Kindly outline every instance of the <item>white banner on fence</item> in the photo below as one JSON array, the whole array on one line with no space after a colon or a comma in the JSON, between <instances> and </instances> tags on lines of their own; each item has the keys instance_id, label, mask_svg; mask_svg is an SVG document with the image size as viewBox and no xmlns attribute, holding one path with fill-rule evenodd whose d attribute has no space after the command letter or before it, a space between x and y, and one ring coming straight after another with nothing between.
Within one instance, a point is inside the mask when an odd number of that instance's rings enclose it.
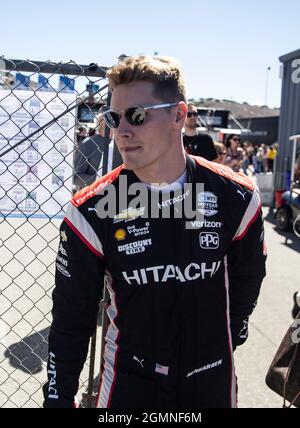
<instances>
[{"instance_id":1,"label":"white banner on fence","mask_svg":"<svg viewBox=\"0 0 300 428\"><path fill-rule=\"evenodd\" d=\"M43 131L36 134L0 159L0 215L40 217L62 217L67 203L71 195L72 187L75 111L73 111L64 115L52 125ZM0 154L63 112L69 105L74 103L76 99L75 93L60 93L58 97L55 91L38 91L36 96L32 90L15 90L11 92L0 88Z\"/></svg>"}]
</instances>

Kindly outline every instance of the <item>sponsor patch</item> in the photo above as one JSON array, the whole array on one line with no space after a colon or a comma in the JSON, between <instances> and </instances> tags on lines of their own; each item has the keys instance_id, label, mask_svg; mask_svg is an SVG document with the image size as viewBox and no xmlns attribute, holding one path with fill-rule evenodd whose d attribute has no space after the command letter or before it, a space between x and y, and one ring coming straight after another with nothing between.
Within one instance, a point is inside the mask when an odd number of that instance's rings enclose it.
<instances>
[{"instance_id":1,"label":"sponsor patch","mask_svg":"<svg viewBox=\"0 0 300 428\"><path fill-rule=\"evenodd\" d=\"M118 246L118 251L120 252L124 252L127 254L125 255L130 255L143 252L145 251L147 246L151 246L152 244L152 240L150 239L144 239L146 240L141 240Z\"/></svg>"},{"instance_id":2,"label":"sponsor patch","mask_svg":"<svg viewBox=\"0 0 300 428\"><path fill-rule=\"evenodd\" d=\"M141 365L142 368L144 368L143 362L144 364L144 359L139 359L135 356L133 356L133 360L137 362Z\"/></svg>"},{"instance_id":3,"label":"sponsor patch","mask_svg":"<svg viewBox=\"0 0 300 428\"><path fill-rule=\"evenodd\" d=\"M222 359L217 361L206 365L200 368L198 368L189 373L188 373L186 377L188 378L194 375L202 372L205 371L212 369L221 365L223 361L222 362Z\"/></svg>"},{"instance_id":4,"label":"sponsor patch","mask_svg":"<svg viewBox=\"0 0 300 428\"><path fill-rule=\"evenodd\" d=\"M59 272L66 277L70 278L71 276L71 275L64 266L63 267L60 263L56 262L56 267Z\"/></svg>"},{"instance_id":5,"label":"sponsor patch","mask_svg":"<svg viewBox=\"0 0 300 428\"><path fill-rule=\"evenodd\" d=\"M47 372L48 372L49 377L48 396L49 399L57 399L59 398L57 389L55 388L57 387L56 382L57 372L56 374L56 369L55 354L51 352L49 354L49 367Z\"/></svg>"},{"instance_id":6,"label":"sponsor patch","mask_svg":"<svg viewBox=\"0 0 300 428\"><path fill-rule=\"evenodd\" d=\"M58 255L56 259L57 261L63 265L63 266L68 267L68 261L64 259Z\"/></svg>"},{"instance_id":7,"label":"sponsor patch","mask_svg":"<svg viewBox=\"0 0 300 428\"><path fill-rule=\"evenodd\" d=\"M201 280L206 280L213 277L221 266L221 261L217 261L209 263L207 262L197 263L191 263L183 269L176 265L165 265L146 267L142 269L138 269L128 272L123 271L122 273L125 280L129 285L143 285L157 283L162 285L170 281L178 281L183 284L190 281Z\"/></svg>"},{"instance_id":8,"label":"sponsor patch","mask_svg":"<svg viewBox=\"0 0 300 428\"><path fill-rule=\"evenodd\" d=\"M150 223L148 222L146 222L144 227L140 228L138 228L134 225L130 226L127 226L127 232L135 237L146 235L150 233L149 229L150 225Z\"/></svg>"},{"instance_id":9,"label":"sponsor patch","mask_svg":"<svg viewBox=\"0 0 300 428\"><path fill-rule=\"evenodd\" d=\"M63 242L67 242L67 236L65 231L63 229L60 234L61 238L61 239Z\"/></svg>"},{"instance_id":10,"label":"sponsor patch","mask_svg":"<svg viewBox=\"0 0 300 428\"><path fill-rule=\"evenodd\" d=\"M211 229L220 228L223 226L223 223L218 221L209 221L205 219L206 220L201 221L197 220L193 220L188 223L189 227L193 229L207 228Z\"/></svg>"},{"instance_id":11,"label":"sponsor patch","mask_svg":"<svg viewBox=\"0 0 300 428\"><path fill-rule=\"evenodd\" d=\"M119 229L115 232L114 236L117 241L120 241L125 239L126 235L126 233L124 229Z\"/></svg>"},{"instance_id":12,"label":"sponsor patch","mask_svg":"<svg viewBox=\"0 0 300 428\"><path fill-rule=\"evenodd\" d=\"M181 202L189 195L190 191L190 189L189 189L183 194L179 195L175 197L164 201L160 204L160 203L157 204L160 209L168 207L177 203Z\"/></svg>"},{"instance_id":13,"label":"sponsor patch","mask_svg":"<svg viewBox=\"0 0 300 428\"><path fill-rule=\"evenodd\" d=\"M162 365L157 363L155 367L155 372L161 374L162 374L166 376L168 376L169 371L169 367L165 366Z\"/></svg>"},{"instance_id":14,"label":"sponsor patch","mask_svg":"<svg viewBox=\"0 0 300 428\"><path fill-rule=\"evenodd\" d=\"M211 192L202 192L198 194L197 199L197 208L200 213L207 217L209 217L213 216L218 213L218 207L217 196Z\"/></svg>"},{"instance_id":15,"label":"sponsor patch","mask_svg":"<svg viewBox=\"0 0 300 428\"><path fill-rule=\"evenodd\" d=\"M67 253L62 244L61 242L59 246L59 251L63 256L68 257L67 254Z\"/></svg>"},{"instance_id":16,"label":"sponsor patch","mask_svg":"<svg viewBox=\"0 0 300 428\"><path fill-rule=\"evenodd\" d=\"M214 232L201 232L199 235L199 239L200 247L203 249L215 249L219 248L219 237L218 233Z\"/></svg>"},{"instance_id":17,"label":"sponsor patch","mask_svg":"<svg viewBox=\"0 0 300 428\"><path fill-rule=\"evenodd\" d=\"M237 190L237 192L243 199L244 201L245 199L245 198L247 194L247 192L242 192L241 190Z\"/></svg>"},{"instance_id":18,"label":"sponsor patch","mask_svg":"<svg viewBox=\"0 0 300 428\"><path fill-rule=\"evenodd\" d=\"M139 217L143 216L145 212L145 207L137 208L135 209L131 207L127 208L129 209L124 210L120 213L114 216L114 218L113 223L117 223L122 221L126 221L125 222L134 220Z\"/></svg>"}]
</instances>

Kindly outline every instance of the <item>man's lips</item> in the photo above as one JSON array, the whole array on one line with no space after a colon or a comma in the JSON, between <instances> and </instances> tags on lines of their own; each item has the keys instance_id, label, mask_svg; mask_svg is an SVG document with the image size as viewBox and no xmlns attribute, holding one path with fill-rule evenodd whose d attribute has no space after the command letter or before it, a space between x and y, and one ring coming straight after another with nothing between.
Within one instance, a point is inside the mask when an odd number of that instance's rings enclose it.
<instances>
[{"instance_id":1,"label":"man's lips","mask_svg":"<svg viewBox=\"0 0 300 428\"><path fill-rule=\"evenodd\" d=\"M121 151L126 152L132 152L137 150L141 148L140 146L129 146L121 148Z\"/></svg>"}]
</instances>

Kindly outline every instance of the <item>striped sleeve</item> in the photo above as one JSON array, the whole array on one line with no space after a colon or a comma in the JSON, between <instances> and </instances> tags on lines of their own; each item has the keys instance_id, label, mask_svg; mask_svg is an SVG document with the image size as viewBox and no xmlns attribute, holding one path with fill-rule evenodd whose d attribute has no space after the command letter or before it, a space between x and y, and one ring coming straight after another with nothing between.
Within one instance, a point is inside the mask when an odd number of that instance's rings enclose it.
<instances>
[{"instance_id":1,"label":"striped sleeve","mask_svg":"<svg viewBox=\"0 0 300 428\"><path fill-rule=\"evenodd\" d=\"M93 229L85 218L80 212L78 208L71 203L70 203L68 207L66 212L65 221L72 230L78 237L92 252L98 256L103 258L104 256L103 252L103 248L99 238Z\"/></svg>"},{"instance_id":2,"label":"striped sleeve","mask_svg":"<svg viewBox=\"0 0 300 428\"><path fill-rule=\"evenodd\" d=\"M253 192L252 197L243 217L235 235L233 239L234 240L239 240L243 238L246 234L248 230L252 223L254 223L257 218L260 214L261 210L261 202L260 200L258 188L256 187Z\"/></svg>"}]
</instances>

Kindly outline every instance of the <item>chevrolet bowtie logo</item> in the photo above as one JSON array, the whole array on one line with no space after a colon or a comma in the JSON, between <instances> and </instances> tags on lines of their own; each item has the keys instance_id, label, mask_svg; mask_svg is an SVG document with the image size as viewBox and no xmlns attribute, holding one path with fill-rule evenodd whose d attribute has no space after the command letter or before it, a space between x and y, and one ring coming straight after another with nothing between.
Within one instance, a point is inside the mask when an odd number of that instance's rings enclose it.
<instances>
[{"instance_id":1,"label":"chevrolet bowtie logo","mask_svg":"<svg viewBox=\"0 0 300 428\"><path fill-rule=\"evenodd\" d=\"M115 223L123 221L130 221L142 216L143 216L145 211L145 207L137 208L135 209L131 207L128 208L128 209L121 211L122 212L114 216L114 220L113 222Z\"/></svg>"}]
</instances>

